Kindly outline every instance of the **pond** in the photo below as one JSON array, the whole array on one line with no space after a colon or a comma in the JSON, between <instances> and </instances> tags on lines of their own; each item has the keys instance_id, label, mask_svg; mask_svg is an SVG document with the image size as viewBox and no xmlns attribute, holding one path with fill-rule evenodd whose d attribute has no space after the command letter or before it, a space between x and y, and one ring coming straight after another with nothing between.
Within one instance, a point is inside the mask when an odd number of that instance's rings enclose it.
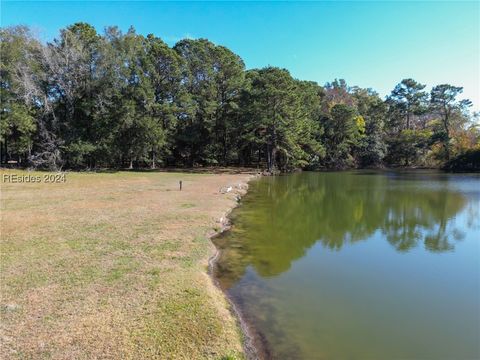
<instances>
[{"instance_id":1,"label":"pond","mask_svg":"<svg viewBox=\"0 0 480 360\"><path fill-rule=\"evenodd\" d=\"M239 310L253 337L255 347L262 358L277 359L480 359L479 341L480 337L480 174L450 174L420 171L390 171L308 172L276 177L265 177L252 182L248 193L232 214L232 229L215 239L216 246L222 250L214 272L219 284Z\"/></svg>"}]
</instances>

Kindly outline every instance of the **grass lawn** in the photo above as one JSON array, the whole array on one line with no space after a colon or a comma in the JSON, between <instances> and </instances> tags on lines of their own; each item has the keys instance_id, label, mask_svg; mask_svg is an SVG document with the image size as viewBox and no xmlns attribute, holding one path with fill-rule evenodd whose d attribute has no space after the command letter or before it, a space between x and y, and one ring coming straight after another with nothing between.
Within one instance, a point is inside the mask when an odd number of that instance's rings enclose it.
<instances>
[{"instance_id":1,"label":"grass lawn","mask_svg":"<svg viewBox=\"0 0 480 360\"><path fill-rule=\"evenodd\" d=\"M216 251L207 235L222 227L218 220L235 202L235 193L221 194L220 187L246 182L248 174L196 174L156 172L66 173L66 183L7 183L3 181L3 174L39 175L43 178L44 173L1 170L1 313L0 336L2 359L94 359L98 358L121 359L203 359L242 358L241 335L222 294L213 284L207 273L208 260ZM183 191L178 190L178 180L183 180Z\"/></svg>"}]
</instances>

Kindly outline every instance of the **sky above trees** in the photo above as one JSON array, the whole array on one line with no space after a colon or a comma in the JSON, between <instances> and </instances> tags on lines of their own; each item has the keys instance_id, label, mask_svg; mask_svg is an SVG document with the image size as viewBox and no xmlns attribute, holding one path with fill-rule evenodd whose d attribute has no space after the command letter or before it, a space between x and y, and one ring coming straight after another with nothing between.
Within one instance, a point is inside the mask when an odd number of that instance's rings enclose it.
<instances>
[{"instance_id":1,"label":"sky above trees","mask_svg":"<svg viewBox=\"0 0 480 360\"><path fill-rule=\"evenodd\" d=\"M34 28L43 40L50 41L58 35L58 29L81 20L93 25L101 32L105 26L116 24L125 32L132 24L140 34L154 33L171 46L183 38L206 38L218 44L224 45L242 56L247 68L263 67L269 65L287 68L295 78L318 81L321 85L334 78L345 78L349 84L375 88L382 97L388 94L400 78L413 78L430 86L441 82L464 87L463 97L473 100L473 110L480 111L480 28L480 2L356 2L274 3L226 2L220 3L98 2L18 2L2 1L1 26L24 24Z\"/></svg>"}]
</instances>

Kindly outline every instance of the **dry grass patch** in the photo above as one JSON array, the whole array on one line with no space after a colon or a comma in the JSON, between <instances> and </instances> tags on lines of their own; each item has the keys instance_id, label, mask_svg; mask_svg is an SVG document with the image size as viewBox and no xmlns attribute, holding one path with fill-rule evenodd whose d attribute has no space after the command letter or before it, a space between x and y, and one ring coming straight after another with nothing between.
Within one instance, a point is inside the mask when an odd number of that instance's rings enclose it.
<instances>
[{"instance_id":1,"label":"dry grass patch","mask_svg":"<svg viewBox=\"0 0 480 360\"><path fill-rule=\"evenodd\" d=\"M235 193L221 194L219 188L247 181L247 174L199 174L143 172L120 172L116 173L68 173L66 184L1 183L1 319L0 338L2 355L8 359L44 358L49 359L138 359L143 358L174 359L191 359L241 357L241 336L224 299L206 274L207 260L215 251L206 234L219 226L216 222L235 202ZM178 180L183 180L183 191L178 191ZM29 173L14 171L24 175Z\"/></svg>"}]
</instances>

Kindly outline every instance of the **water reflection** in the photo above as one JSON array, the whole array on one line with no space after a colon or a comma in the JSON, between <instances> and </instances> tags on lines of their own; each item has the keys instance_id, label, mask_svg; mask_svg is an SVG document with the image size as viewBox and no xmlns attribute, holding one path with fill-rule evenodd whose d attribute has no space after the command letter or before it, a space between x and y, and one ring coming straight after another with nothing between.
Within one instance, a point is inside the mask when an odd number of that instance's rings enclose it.
<instances>
[{"instance_id":1,"label":"water reflection","mask_svg":"<svg viewBox=\"0 0 480 360\"><path fill-rule=\"evenodd\" d=\"M293 261L304 256L305 252L316 242L321 242L326 249L339 250L345 246L367 239L378 231L399 252L406 252L423 245L429 252L443 252L455 250L455 242L464 238L464 233L455 226L454 216L465 207L467 200L461 192L452 190L448 177L442 174L404 173L391 172L384 174L359 172L355 173L326 173L322 174L308 173L262 179L254 183L242 206L233 213L233 228L229 233L216 239L216 245L223 249L217 268L222 286L228 288L242 277L247 266L251 266L263 277L275 276L289 269ZM425 181L426 175L430 181Z\"/></svg>"},{"instance_id":2,"label":"water reflection","mask_svg":"<svg viewBox=\"0 0 480 360\"><path fill-rule=\"evenodd\" d=\"M253 184L241 207L233 213L233 230L215 241L223 249L216 272L219 282L242 313L242 318L250 327L256 346L265 359L479 359L478 339L480 335L480 282L478 269L480 248L480 175L450 175L426 171L422 172L371 172L305 173L282 177L264 178Z\"/></svg>"}]
</instances>

